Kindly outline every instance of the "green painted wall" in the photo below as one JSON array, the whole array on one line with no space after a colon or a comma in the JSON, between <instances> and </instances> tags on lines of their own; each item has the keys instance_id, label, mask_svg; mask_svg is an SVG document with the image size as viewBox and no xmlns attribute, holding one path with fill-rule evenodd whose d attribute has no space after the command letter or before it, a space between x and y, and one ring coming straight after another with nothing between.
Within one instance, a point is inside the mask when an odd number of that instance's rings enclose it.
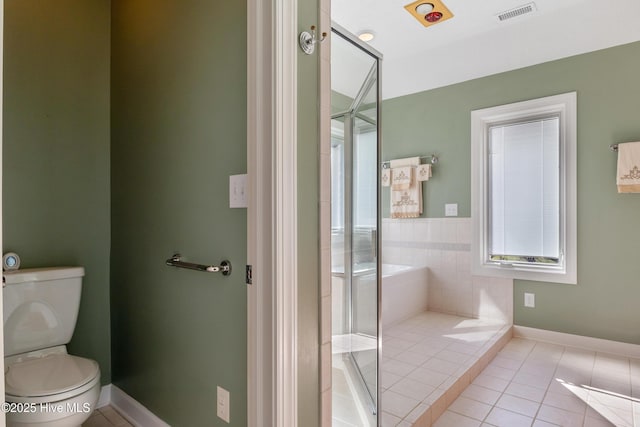
<instances>
[{"instance_id":1,"label":"green painted wall","mask_svg":"<svg viewBox=\"0 0 640 427\"><path fill-rule=\"evenodd\" d=\"M331 93L331 114L341 113L347 111L353 102L353 98L351 98L336 91L332 90Z\"/></svg>"},{"instance_id":2,"label":"green painted wall","mask_svg":"<svg viewBox=\"0 0 640 427\"><path fill-rule=\"evenodd\" d=\"M109 286L110 214L109 92L110 44L110 2L106 0L4 0L4 39L3 216L4 250L17 252L21 257L23 267L78 265L86 267L81 304L75 333L68 348L71 353L95 359L100 364L103 385L111 382Z\"/></svg>"},{"instance_id":3,"label":"green painted wall","mask_svg":"<svg viewBox=\"0 0 640 427\"><path fill-rule=\"evenodd\" d=\"M228 176L246 172L246 3L203 0L140 0L112 2L112 324L113 382L172 426L246 426L246 351L246 287L243 274L246 261L246 209L228 209ZM235 269L230 277L167 267L164 261L178 250L189 261L212 264L228 258ZM231 424L227 424L216 416L216 389L218 385L231 392Z\"/></svg>"},{"instance_id":4,"label":"green painted wall","mask_svg":"<svg viewBox=\"0 0 640 427\"><path fill-rule=\"evenodd\" d=\"M519 325L640 344L640 315L637 306L640 299L640 264L637 259L640 228L637 221L640 208L640 194L618 194L615 186L616 155L607 148L612 143L640 140L640 42L626 45L560 60L383 102L383 150L385 159L436 152L442 161L434 168L434 177L426 186L426 217L443 217L444 202L458 202L460 216L470 216L470 112L476 109L573 91L578 92L578 285L569 285L516 280L514 295L514 323ZM536 309L523 308L524 291L536 293Z\"/></svg>"},{"instance_id":5,"label":"green painted wall","mask_svg":"<svg viewBox=\"0 0 640 427\"><path fill-rule=\"evenodd\" d=\"M312 55L307 55L297 48L298 84L298 144L297 148L298 176L298 313L298 425L308 427L319 426L320 413L319 374L319 345L320 337L319 296L320 292L319 267L319 140L319 85L319 49ZM298 5L299 32L308 30L310 26L318 24L318 0L299 0Z\"/></svg>"},{"instance_id":6,"label":"green painted wall","mask_svg":"<svg viewBox=\"0 0 640 427\"><path fill-rule=\"evenodd\" d=\"M433 177L423 185L423 195L424 211L422 217L444 217L444 203L458 203L458 212L461 217L470 217L470 147L469 143L470 125L470 111L481 105L492 105L483 103L486 99L486 94L482 88L483 83L479 80L479 93L472 96L467 91L470 82L383 101L381 109L382 145L382 157L383 161L399 158L436 154L440 161L432 169ZM384 218L389 218L389 188L382 188L382 214ZM501 98L507 98L509 93L505 91Z\"/></svg>"}]
</instances>

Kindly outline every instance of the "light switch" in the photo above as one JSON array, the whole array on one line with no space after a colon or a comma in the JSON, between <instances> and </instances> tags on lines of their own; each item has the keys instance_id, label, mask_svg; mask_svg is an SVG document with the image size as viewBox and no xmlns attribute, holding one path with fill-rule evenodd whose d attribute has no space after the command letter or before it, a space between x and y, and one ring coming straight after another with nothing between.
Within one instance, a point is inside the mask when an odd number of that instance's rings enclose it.
<instances>
[{"instance_id":1,"label":"light switch","mask_svg":"<svg viewBox=\"0 0 640 427\"><path fill-rule=\"evenodd\" d=\"M229 208L248 208L247 181L247 174L242 174L240 175L231 175L229 178Z\"/></svg>"}]
</instances>

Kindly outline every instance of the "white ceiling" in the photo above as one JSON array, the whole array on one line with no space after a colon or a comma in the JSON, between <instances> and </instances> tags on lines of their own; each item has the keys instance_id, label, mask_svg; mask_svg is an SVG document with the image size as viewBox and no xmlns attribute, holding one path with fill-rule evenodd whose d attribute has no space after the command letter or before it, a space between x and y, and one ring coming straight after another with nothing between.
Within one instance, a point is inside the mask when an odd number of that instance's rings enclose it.
<instances>
[{"instance_id":1,"label":"white ceiling","mask_svg":"<svg viewBox=\"0 0 640 427\"><path fill-rule=\"evenodd\" d=\"M640 40L640 0L597 1L593 0L534 0L538 11L502 22L495 17L499 13L529 3L529 0L443 0L455 17L431 27L424 27L403 8L413 0L332 0L332 20L356 35L363 30L373 30L377 37L369 44L384 55L382 71L382 96L386 99L435 88L493 74ZM336 82L347 77L333 74L332 79ZM331 62L347 60L335 57L335 51Z\"/></svg>"}]
</instances>

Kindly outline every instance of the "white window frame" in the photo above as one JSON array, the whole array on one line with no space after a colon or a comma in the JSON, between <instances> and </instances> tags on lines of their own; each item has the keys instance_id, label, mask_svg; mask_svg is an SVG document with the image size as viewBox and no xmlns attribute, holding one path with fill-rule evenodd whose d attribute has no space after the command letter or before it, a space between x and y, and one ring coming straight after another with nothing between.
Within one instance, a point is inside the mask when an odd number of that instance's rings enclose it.
<instances>
[{"instance_id":1,"label":"white window frame","mask_svg":"<svg viewBox=\"0 0 640 427\"><path fill-rule=\"evenodd\" d=\"M577 92L571 92L527 101L471 111L471 139L472 219L472 272L476 275L572 284L577 284L577 147ZM510 263L490 261L488 256L489 230L489 219L487 214L489 207L489 148L488 131L490 127L501 123L525 121L551 114L557 114L560 118L560 241L561 259L559 264L547 265L520 263Z\"/></svg>"}]
</instances>

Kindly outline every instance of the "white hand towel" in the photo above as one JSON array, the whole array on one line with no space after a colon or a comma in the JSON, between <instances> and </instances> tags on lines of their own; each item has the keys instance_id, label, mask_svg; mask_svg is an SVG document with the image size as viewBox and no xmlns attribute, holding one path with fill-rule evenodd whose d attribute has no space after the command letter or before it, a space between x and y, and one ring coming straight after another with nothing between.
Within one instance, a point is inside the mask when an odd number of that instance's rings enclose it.
<instances>
[{"instance_id":1,"label":"white hand towel","mask_svg":"<svg viewBox=\"0 0 640 427\"><path fill-rule=\"evenodd\" d=\"M390 167L393 168L401 167L406 166L418 166L420 163L420 158L418 157L409 157L411 158L406 158L391 160L390 163Z\"/></svg>"},{"instance_id":2,"label":"white hand towel","mask_svg":"<svg viewBox=\"0 0 640 427\"><path fill-rule=\"evenodd\" d=\"M381 174L381 183L383 187L389 187L391 184L391 169L387 168L383 168Z\"/></svg>"},{"instance_id":3,"label":"white hand towel","mask_svg":"<svg viewBox=\"0 0 640 427\"><path fill-rule=\"evenodd\" d=\"M414 179L408 189L404 190L394 190L392 186L390 199L391 209L391 218L415 218L420 216L423 212L422 189L422 184ZM407 158L390 160L390 168L400 168L408 166L412 169L420 165L420 157ZM395 172L392 172L393 179Z\"/></svg>"},{"instance_id":4,"label":"white hand towel","mask_svg":"<svg viewBox=\"0 0 640 427\"><path fill-rule=\"evenodd\" d=\"M414 166L405 166L403 167L397 167L392 169L392 175L391 173L392 181L392 190L408 190L413 183L413 172Z\"/></svg>"},{"instance_id":5,"label":"white hand towel","mask_svg":"<svg viewBox=\"0 0 640 427\"><path fill-rule=\"evenodd\" d=\"M422 183L416 181L406 190L391 190L391 218L416 218L420 216L423 210L422 195Z\"/></svg>"},{"instance_id":6,"label":"white hand towel","mask_svg":"<svg viewBox=\"0 0 640 427\"><path fill-rule=\"evenodd\" d=\"M640 142L618 143L617 185L619 193L640 193Z\"/></svg>"},{"instance_id":7,"label":"white hand towel","mask_svg":"<svg viewBox=\"0 0 640 427\"><path fill-rule=\"evenodd\" d=\"M431 179L432 173L432 171L431 164L422 164L416 167L416 179L419 181L428 181L430 177Z\"/></svg>"}]
</instances>

